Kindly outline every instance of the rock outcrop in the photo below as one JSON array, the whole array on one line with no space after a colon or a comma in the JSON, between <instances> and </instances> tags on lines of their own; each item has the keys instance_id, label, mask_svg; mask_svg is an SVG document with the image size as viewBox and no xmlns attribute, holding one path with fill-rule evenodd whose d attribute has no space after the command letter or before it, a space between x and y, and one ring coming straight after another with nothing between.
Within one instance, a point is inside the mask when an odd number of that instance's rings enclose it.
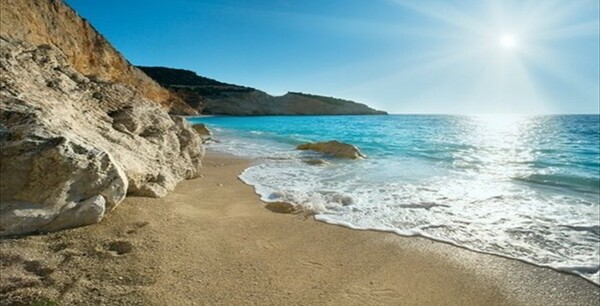
<instances>
[{"instance_id":1,"label":"rock outcrop","mask_svg":"<svg viewBox=\"0 0 600 306\"><path fill-rule=\"evenodd\" d=\"M198 135L183 118L169 116L159 85L147 82L148 88L128 78L139 71L129 66L120 55L116 57L107 53L116 53L91 27L60 1L32 0L3 1L0 41L0 236L51 231L98 222L128 195L160 197L166 195L180 180L197 177L204 152ZM95 48L85 49L90 44L98 44Z\"/></svg>"},{"instance_id":2,"label":"rock outcrop","mask_svg":"<svg viewBox=\"0 0 600 306\"><path fill-rule=\"evenodd\" d=\"M298 145L296 149L301 150L311 150L333 155L338 157L354 159L367 157L359 151L361 150L350 144L340 142L334 140L334 141L311 143L307 143Z\"/></svg>"},{"instance_id":3,"label":"rock outcrop","mask_svg":"<svg viewBox=\"0 0 600 306\"><path fill-rule=\"evenodd\" d=\"M194 72L186 70L161 67L138 67L151 77L180 97L192 107L205 114L236 115L240 116L257 115L375 115L386 114L385 112L372 109L366 105L347 100L308 94L290 92L282 96L272 96L262 91L252 88L225 83L199 76Z\"/></svg>"},{"instance_id":4,"label":"rock outcrop","mask_svg":"<svg viewBox=\"0 0 600 306\"><path fill-rule=\"evenodd\" d=\"M209 136L212 134L205 124L201 124L193 124L193 129L201 136Z\"/></svg>"},{"instance_id":5,"label":"rock outcrop","mask_svg":"<svg viewBox=\"0 0 600 306\"><path fill-rule=\"evenodd\" d=\"M198 113L178 97L162 87L137 68L133 66L100 34L93 27L90 23L83 19L61 0L2 0L0 12L0 36L13 38L20 41L26 41L34 45L53 45L62 51L73 68L84 75L107 82L118 82L132 86L145 97L161 105L174 114L182 114L193 115Z\"/></svg>"}]
</instances>

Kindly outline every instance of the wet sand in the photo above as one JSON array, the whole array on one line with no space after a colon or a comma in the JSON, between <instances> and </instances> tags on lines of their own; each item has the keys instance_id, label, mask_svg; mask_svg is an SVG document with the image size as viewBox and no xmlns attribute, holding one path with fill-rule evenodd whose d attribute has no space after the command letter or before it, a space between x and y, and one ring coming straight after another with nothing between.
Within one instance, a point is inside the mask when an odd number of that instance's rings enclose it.
<instances>
[{"instance_id":1,"label":"wet sand","mask_svg":"<svg viewBox=\"0 0 600 306\"><path fill-rule=\"evenodd\" d=\"M249 161L222 155L208 154L204 161L203 176L180 184L174 192L162 199L129 197L99 224L55 233L0 241L0 305L28 305L31 301L43 300L61 305L310 305L319 304L342 305L600 305L600 287L579 277L495 256L481 254L450 245L416 237L401 237L394 234L369 231L358 231L314 221L312 217L304 214L278 214L265 209L251 188L237 179L237 175L249 165Z\"/></svg>"}]
</instances>

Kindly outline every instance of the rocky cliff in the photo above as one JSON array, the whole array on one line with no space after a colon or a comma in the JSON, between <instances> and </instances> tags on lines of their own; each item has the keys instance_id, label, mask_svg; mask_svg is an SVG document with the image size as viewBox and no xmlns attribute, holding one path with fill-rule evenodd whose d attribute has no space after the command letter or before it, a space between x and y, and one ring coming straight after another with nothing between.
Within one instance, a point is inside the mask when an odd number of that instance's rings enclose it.
<instances>
[{"instance_id":1,"label":"rocky cliff","mask_svg":"<svg viewBox=\"0 0 600 306\"><path fill-rule=\"evenodd\" d=\"M282 96L272 96L262 91L252 88L225 83L199 76L194 72L186 70L161 67L139 67L144 72L187 102L190 106L204 114L245 115L350 115L385 114L385 112L372 109L366 105L347 100L308 94L290 92Z\"/></svg>"},{"instance_id":2,"label":"rocky cliff","mask_svg":"<svg viewBox=\"0 0 600 306\"><path fill-rule=\"evenodd\" d=\"M128 63L87 23L61 1L41 0L3 0L1 5L0 46L0 236L50 231L98 222L128 195L160 197L172 190L179 181L197 176L203 152L200 138L185 120L168 115L167 108L173 107L171 94Z\"/></svg>"},{"instance_id":3,"label":"rocky cliff","mask_svg":"<svg viewBox=\"0 0 600 306\"><path fill-rule=\"evenodd\" d=\"M88 77L108 82L118 82L132 86L145 97L152 101L157 102L172 113L177 114L193 114L197 113L179 98L163 88L130 63L101 35L94 29L90 23L83 19L73 10L60 0L2 0L0 14L0 35L22 41L26 41L34 45L51 45L61 50L65 55L68 62L75 70Z\"/></svg>"}]
</instances>

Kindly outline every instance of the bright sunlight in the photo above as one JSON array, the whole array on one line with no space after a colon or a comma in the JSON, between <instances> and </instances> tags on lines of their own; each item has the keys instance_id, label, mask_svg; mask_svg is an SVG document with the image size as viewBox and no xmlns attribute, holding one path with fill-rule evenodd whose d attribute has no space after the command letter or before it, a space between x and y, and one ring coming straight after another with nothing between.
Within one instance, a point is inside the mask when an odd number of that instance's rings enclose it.
<instances>
[{"instance_id":1,"label":"bright sunlight","mask_svg":"<svg viewBox=\"0 0 600 306\"><path fill-rule=\"evenodd\" d=\"M500 36L499 41L499 45L505 49L512 50L517 48L519 43L518 39L515 35L511 34L504 34Z\"/></svg>"}]
</instances>

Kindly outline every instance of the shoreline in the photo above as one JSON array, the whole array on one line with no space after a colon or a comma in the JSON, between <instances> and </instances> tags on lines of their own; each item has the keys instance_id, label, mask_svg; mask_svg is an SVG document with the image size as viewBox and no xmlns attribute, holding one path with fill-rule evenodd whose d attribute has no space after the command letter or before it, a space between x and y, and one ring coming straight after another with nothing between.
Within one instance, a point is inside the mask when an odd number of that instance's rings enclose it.
<instances>
[{"instance_id":1,"label":"shoreline","mask_svg":"<svg viewBox=\"0 0 600 306\"><path fill-rule=\"evenodd\" d=\"M442 243L455 247L461 248L473 252L500 257L505 259L514 260L538 267L548 268L558 272L577 276L582 278L586 281L600 288L600 284L597 280L597 274L591 275L585 275L589 271L593 271L597 272L597 267L592 264L577 266L578 265L566 266L554 265L537 263L536 261L527 258L513 257L502 252L488 251L455 242L450 239L446 239L429 235L423 232L408 234L397 229L393 228L364 227L356 226L351 222L332 220L325 218L319 218L319 213L315 217L316 221L349 229L368 231L373 231L385 233L390 233L404 237L419 237L431 240L435 242ZM251 181L247 182L243 179L239 179L244 183L253 187L254 193L266 203L269 201L268 197L269 193L263 195L256 189L257 181ZM245 157L242 155L230 155L235 158L245 158L252 159L253 157ZM269 159L269 157L254 157L257 160ZM228 154L230 153L214 152L220 154ZM262 197L266 197L264 201ZM271 200L277 202L279 200ZM260 181L257 186L260 186Z\"/></svg>"},{"instance_id":2,"label":"shoreline","mask_svg":"<svg viewBox=\"0 0 600 306\"><path fill-rule=\"evenodd\" d=\"M598 287L599 292L600 290L600 284L595 282L591 279L579 273L563 269L548 265L537 264L534 262L519 258L513 257L499 253L489 252L479 250L455 243L450 240L439 239L421 234L407 235L391 230L368 228L361 228L353 226L348 223L342 223L330 222L326 220L319 220L313 215L312 217L314 221L355 231L369 231L381 233L398 235L398 236L406 238L420 238L429 240L435 243L441 243L446 245L485 255L494 256L504 259L517 261L529 265L540 268L546 268L556 272L579 277L588 282ZM236 159L245 159L249 160L249 163L253 161L251 157L242 157L227 153L212 151L208 154L210 154L233 158ZM259 198L261 202L265 204L270 203L262 200L260 195L252 184L244 182L243 180L238 178L244 184L252 187L255 195Z\"/></svg>"},{"instance_id":3,"label":"shoreline","mask_svg":"<svg viewBox=\"0 0 600 306\"><path fill-rule=\"evenodd\" d=\"M321 222L330 225L357 231L370 231L389 234L392 234L407 238L421 238L429 240L435 243L447 244L450 247L454 247L485 255L498 257L505 260L512 260L516 261L539 268L544 268L552 270L558 273L575 276L580 278L598 287L600 291L600 284L595 283L594 281L580 274L563 269L554 267L549 265L542 265L523 259L511 257L500 253L497 253L482 251L455 243L451 241L438 239L423 235L418 234L412 235L406 235L390 230L366 229L356 228L349 225L335 223L314 219L317 222Z\"/></svg>"},{"instance_id":4,"label":"shoreline","mask_svg":"<svg viewBox=\"0 0 600 306\"><path fill-rule=\"evenodd\" d=\"M0 257L3 271L0 283L0 306L13 301L46 298L62 305L81 304L185 305L194 304L313 304L350 305L368 304L465 305L594 305L600 302L599 287L579 276L494 255L480 253L423 237L406 237L391 233L334 226L303 215L278 214L265 209L253 187L242 182L237 176L250 165L250 160L208 151L203 163L202 177L181 182L173 193L162 199L129 197L99 224L42 235L0 240Z\"/></svg>"}]
</instances>

